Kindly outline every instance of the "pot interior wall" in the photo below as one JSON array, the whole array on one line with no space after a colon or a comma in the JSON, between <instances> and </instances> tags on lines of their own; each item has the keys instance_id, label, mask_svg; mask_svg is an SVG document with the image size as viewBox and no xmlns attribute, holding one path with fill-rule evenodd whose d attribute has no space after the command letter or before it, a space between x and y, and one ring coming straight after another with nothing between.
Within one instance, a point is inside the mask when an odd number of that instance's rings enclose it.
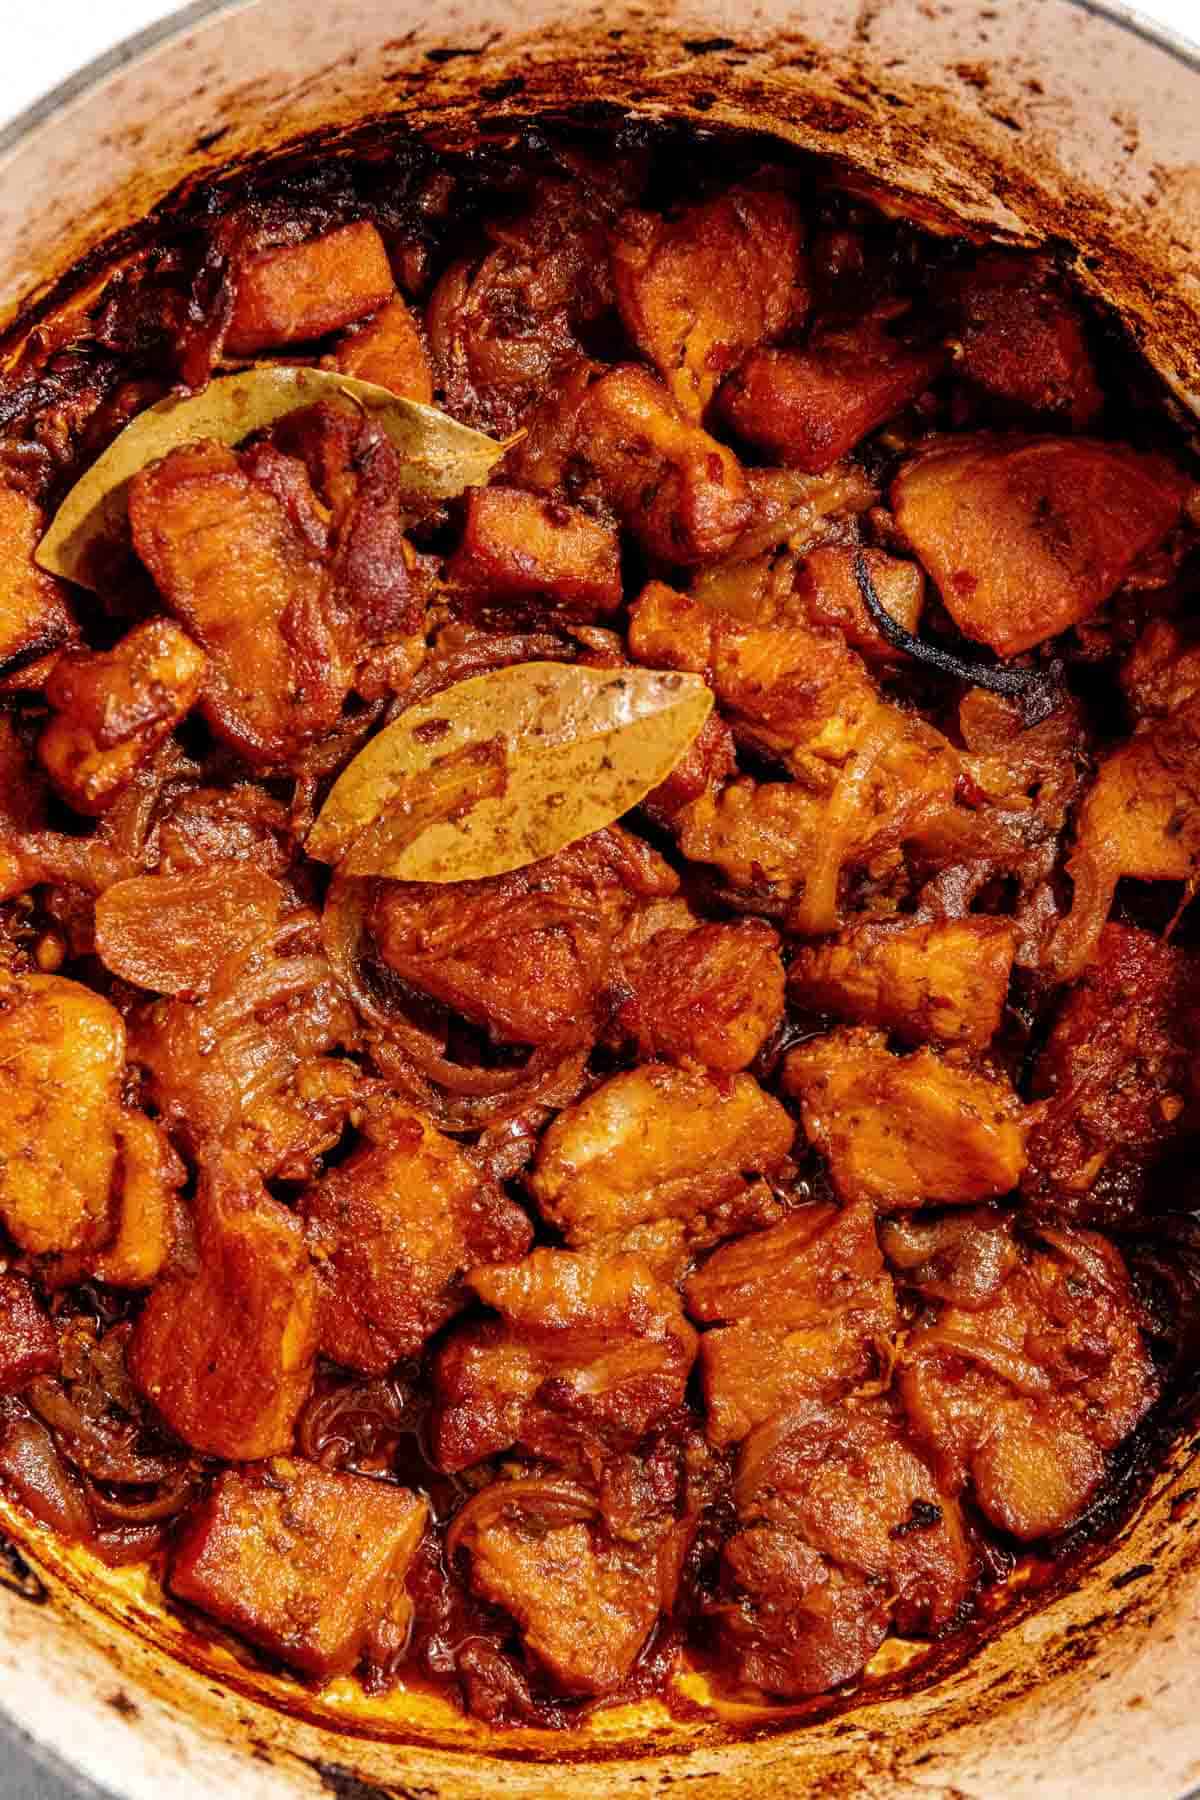
<instances>
[{"instance_id":1,"label":"pot interior wall","mask_svg":"<svg viewBox=\"0 0 1200 1800\"><path fill-rule=\"evenodd\" d=\"M519 27L488 0L467 0L410 19L369 0L265 0L221 8L164 41L28 132L0 163L0 288L10 319L23 297L38 299L84 250L135 221L177 183L208 174L229 158L261 158L305 131L338 132L366 116L390 115L446 144L468 145L481 128L502 137L518 113L608 119L627 111L761 130L828 157L935 228L972 229L1067 246L1092 293L1113 305L1179 397L1200 404L1200 73L1183 59L1068 0L1000 12L973 0L939 11L919 1L776 5L731 15L715 3L585 10L554 0L523 10ZM716 1797L814 1792L875 1794L1088 1792L1116 1795L1182 1792L1200 1772L1199 1675L1185 1648L1200 1619L1195 1470L1185 1434L1131 1524L1067 1590L1013 1623L931 1687L849 1701L801 1731L671 1721L658 1708L623 1709L570 1738L487 1740L419 1697L365 1714L336 1689L317 1709L298 1704L296 1690L167 1627L141 1577L88 1580L84 1568L8 1510L0 1523L27 1559L0 1588L0 1664L6 1708L41 1740L129 1800L196 1795L222 1781L250 1800L303 1792L432 1796L655 1793L688 1779Z\"/></svg>"}]
</instances>

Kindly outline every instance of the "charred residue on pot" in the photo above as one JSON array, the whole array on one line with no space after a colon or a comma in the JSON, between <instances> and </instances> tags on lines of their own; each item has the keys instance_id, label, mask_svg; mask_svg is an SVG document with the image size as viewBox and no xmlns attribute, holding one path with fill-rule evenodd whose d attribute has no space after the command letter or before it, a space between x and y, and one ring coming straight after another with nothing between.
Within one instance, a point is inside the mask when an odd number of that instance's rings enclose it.
<instances>
[{"instance_id":1,"label":"charred residue on pot","mask_svg":"<svg viewBox=\"0 0 1200 1800\"><path fill-rule=\"evenodd\" d=\"M0 1533L0 1585L21 1598L36 1605L45 1605L50 1598L48 1589L18 1548L9 1538Z\"/></svg>"}]
</instances>

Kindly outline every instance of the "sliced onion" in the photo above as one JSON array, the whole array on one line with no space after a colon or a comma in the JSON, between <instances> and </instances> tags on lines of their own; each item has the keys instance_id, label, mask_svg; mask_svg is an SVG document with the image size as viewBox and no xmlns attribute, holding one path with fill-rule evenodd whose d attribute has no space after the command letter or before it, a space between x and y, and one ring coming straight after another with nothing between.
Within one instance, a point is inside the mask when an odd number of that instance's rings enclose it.
<instances>
[{"instance_id":1,"label":"sliced onion","mask_svg":"<svg viewBox=\"0 0 1200 1800\"><path fill-rule=\"evenodd\" d=\"M170 1454L148 1455L137 1453L133 1447L141 1427L132 1422L102 1425L86 1416L57 1381L49 1377L38 1377L26 1389L26 1398L37 1415L59 1435L63 1451L69 1460L94 1479L115 1484L153 1485L172 1476L178 1469L178 1458Z\"/></svg>"},{"instance_id":2,"label":"sliced onion","mask_svg":"<svg viewBox=\"0 0 1200 1800\"><path fill-rule=\"evenodd\" d=\"M84 1477L93 1513L105 1524L125 1526L139 1526L159 1523L175 1516L189 1505L196 1495L197 1485L194 1471L186 1465L161 1484L157 1492L142 1500L110 1498L90 1477Z\"/></svg>"},{"instance_id":3,"label":"sliced onion","mask_svg":"<svg viewBox=\"0 0 1200 1800\"><path fill-rule=\"evenodd\" d=\"M600 1514L598 1499L578 1484L561 1478L524 1477L513 1480L495 1480L471 1498L456 1514L447 1532L445 1548L447 1560L452 1560L468 1535L484 1530L511 1511L536 1515L548 1528L591 1521Z\"/></svg>"}]
</instances>

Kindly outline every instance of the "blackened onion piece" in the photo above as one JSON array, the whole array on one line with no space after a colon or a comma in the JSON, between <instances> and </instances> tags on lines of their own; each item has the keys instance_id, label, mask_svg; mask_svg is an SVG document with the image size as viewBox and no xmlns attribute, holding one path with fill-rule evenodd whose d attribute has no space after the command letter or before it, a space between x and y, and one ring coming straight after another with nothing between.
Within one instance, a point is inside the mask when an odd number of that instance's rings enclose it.
<instances>
[{"instance_id":1,"label":"blackened onion piece","mask_svg":"<svg viewBox=\"0 0 1200 1800\"><path fill-rule=\"evenodd\" d=\"M916 661L939 672L1018 700L1021 704L1023 721L1028 728L1053 714L1059 702L1061 665L1056 662L1040 668L1019 668L1007 663L986 661L961 656L914 636L889 613L880 599L861 549L854 557L854 574L863 602L874 623L890 645L912 657Z\"/></svg>"}]
</instances>

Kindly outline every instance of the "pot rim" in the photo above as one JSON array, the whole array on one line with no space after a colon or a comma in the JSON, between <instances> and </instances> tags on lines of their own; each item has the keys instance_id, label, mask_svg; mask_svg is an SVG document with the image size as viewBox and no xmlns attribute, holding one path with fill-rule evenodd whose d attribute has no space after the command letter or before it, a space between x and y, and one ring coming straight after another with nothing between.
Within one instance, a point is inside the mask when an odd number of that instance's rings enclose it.
<instances>
[{"instance_id":1,"label":"pot rim","mask_svg":"<svg viewBox=\"0 0 1200 1800\"><path fill-rule=\"evenodd\" d=\"M225 14L252 10L260 0L191 0L117 42L67 75L0 126L0 163L27 139L78 100L82 100L111 76L192 29ZM32 1734L8 1709L0 1697L0 1769L7 1751L17 1750L56 1784L57 1792L45 1796L47 1800L120 1800L122 1796L80 1771L57 1749ZM1123 0L1065 0L1081 13L1107 22L1167 54L1183 67L1200 77L1200 41L1194 41ZM1177 1796L1175 1800L1200 1800L1199 1783Z\"/></svg>"}]
</instances>

